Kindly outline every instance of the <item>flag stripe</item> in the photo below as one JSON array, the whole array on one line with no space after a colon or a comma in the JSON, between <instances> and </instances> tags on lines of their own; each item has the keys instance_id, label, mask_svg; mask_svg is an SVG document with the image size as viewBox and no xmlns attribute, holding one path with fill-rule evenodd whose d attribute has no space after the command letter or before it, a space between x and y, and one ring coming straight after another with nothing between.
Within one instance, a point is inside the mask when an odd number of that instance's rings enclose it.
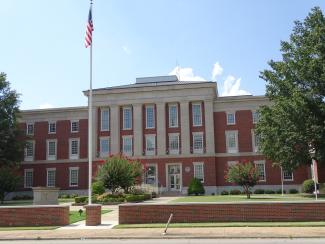
<instances>
[{"instance_id":1,"label":"flag stripe","mask_svg":"<svg viewBox=\"0 0 325 244\"><path fill-rule=\"evenodd\" d=\"M88 20L86 28L85 43L85 47L88 48L91 44L92 46L92 33L94 29L93 28L92 12L92 8L90 7L89 11Z\"/></svg>"}]
</instances>

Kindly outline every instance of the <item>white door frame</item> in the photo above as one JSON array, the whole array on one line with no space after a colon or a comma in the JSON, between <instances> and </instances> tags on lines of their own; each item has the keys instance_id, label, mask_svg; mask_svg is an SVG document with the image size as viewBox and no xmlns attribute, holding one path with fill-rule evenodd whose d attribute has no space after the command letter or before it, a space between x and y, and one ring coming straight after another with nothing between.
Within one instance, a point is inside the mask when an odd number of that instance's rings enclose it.
<instances>
[{"instance_id":1,"label":"white door frame","mask_svg":"<svg viewBox=\"0 0 325 244\"><path fill-rule=\"evenodd\" d=\"M180 169L180 188L179 192L182 192L182 163L167 163L165 164L166 180L166 188L169 192L170 191L169 184L170 186L169 181L169 177L168 166L173 165L179 165Z\"/></svg>"}]
</instances>

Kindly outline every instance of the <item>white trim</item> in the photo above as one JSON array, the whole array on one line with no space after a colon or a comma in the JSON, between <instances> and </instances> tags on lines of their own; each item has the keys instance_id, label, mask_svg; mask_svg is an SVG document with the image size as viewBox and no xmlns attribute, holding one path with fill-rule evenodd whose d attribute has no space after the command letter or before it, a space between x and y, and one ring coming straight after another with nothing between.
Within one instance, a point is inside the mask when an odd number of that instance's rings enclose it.
<instances>
[{"instance_id":1,"label":"white trim","mask_svg":"<svg viewBox=\"0 0 325 244\"><path fill-rule=\"evenodd\" d=\"M26 135L31 136L33 136L35 133L35 123L33 122L26 122ZM28 126L31 125L33 126L33 133L29 134L28 131Z\"/></svg>"},{"instance_id":2,"label":"white trim","mask_svg":"<svg viewBox=\"0 0 325 244\"><path fill-rule=\"evenodd\" d=\"M180 167L180 188L179 192L182 192L183 185L182 178L182 163L167 163L165 164L166 180L166 190L167 188L170 192L169 185L169 177L168 166L171 165L179 165Z\"/></svg>"},{"instance_id":3,"label":"white trim","mask_svg":"<svg viewBox=\"0 0 325 244\"><path fill-rule=\"evenodd\" d=\"M259 148L256 146L255 141L256 134L254 129L251 129L251 133L252 143L252 148L253 150L252 151L256 153L259 152Z\"/></svg>"},{"instance_id":4,"label":"white trim","mask_svg":"<svg viewBox=\"0 0 325 244\"><path fill-rule=\"evenodd\" d=\"M110 131L110 109L107 107L103 108L100 108L101 115L100 124L100 130L103 131ZM108 112L108 127L107 129L103 128L103 112Z\"/></svg>"},{"instance_id":5,"label":"white trim","mask_svg":"<svg viewBox=\"0 0 325 244\"><path fill-rule=\"evenodd\" d=\"M193 177L197 178L195 177L196 175L196 170L195 166L200 165L202 166L203 180L202 178L201 183L204 183L205 178L205 174L204 170L205 166L204 168L204 162L193 162Z\"/></svg>"},{"instance_id":6,"label":"white trim","mask_svg":"<svg viewBox=\"0 0 325 244\"><path fill-rule=\"evenodd\" d=\"M126 136L122 136L122 153L127 156L132 156L133 154L133 136L131 135L124 135ZM124 150L124 139L128 139L126 138L132 139L130 140L131 144L130 147L131 145L131 152L129 152L125 153Z\"/></svg>"},{"instance_id":7,"label":"white trim","mask_svg":"<svg viewBox=\"0 0 325 244\"><path fill-rule=\"evenodd\" d=\"M180 134L178 133L168 133L168 150L170 155L176 155L180 154ZM178 140L178 148L177 150L175 149L172 150L171 147L171 142L170 137L172 137L173 136L177 136Z\"/></svg>"},{"instance_id":8,"label":"white trim","mask_svg":"<svg viewBox=\"0 0 325 244\"><path fill-rule=\"evenodd\" d=\"M79 185L79 167L69 167L69 187L78 187ZM71 171L73 170L77 170L77 184L75 185L71 185L71 178L72 180L71 175Z\"/></svg>"},{"instance_id":9,"label":"white trim","mask_svg":"<svg viewBox=\"0 0 325 244\"><path fill-rule=\"evenodd\" d=\"M192 135L192 143L193 153L195 153L202 154L204 150L203 151L204 147L204 133L202 132L193 132ZM202 148L200 149L195 149L194 144L195 146L194 140L195 142L194 137L196 136L202 136Z\"/></svg>"},{"instance_id":10,"label":"white trim","mask_svg":"<svg viewBox=\"0 0 325 244\"><path fill-rule=\"evenodd\" d=\"M235 125L236 123L236 111L232 112L226 112L226 124L229 125ZM234 122L233 123L229 123L228 120L228 115L229 115L232 114L234 118Z\"/></svg>"},{"instance_id":11,"label":"white trim","mask_svg":"<svg viewBox=\"0 0 325 244\"><path fill-rule=\"evenodd\" d=\"M282 170L282 175L283 181L290 182L294 181L294 174L295 173L291 172L292 178L290 179L286 179L284 178L284 174L285 170Z\"/></svg>"},{"instance_id":12,"label":"white trim","mask_svg":"<svg viewBox=\"0 0 325 244\"><path fill-rule=\"evenodd\" d=\"M73 133L78 133L80 130L80 121L78 120L70 120L70 132ZM72 128L73 128L72 124L77 122L78 124L78 130L77 131L73 131Z\"/></svg>"},{"instance_id":13,"label":"white trim","mask_svg":"<svg viewBox=\"0 0 325 244\"><path fill-rule=\"evenodd\" d=\"M257 124L257 123L259 119L259 114L257 110L252 110L252 124ZM257 119L257 121L254 121L254 113L257 113L258 114Z\"/></svg>"},{"instance_id":14,"label":"white trim","mask_svg":"<svg viewBox=\"0 0 325 244\"><path fill-rule=\"evenodd\" d=\"M192 112L192 126L195 127L199 127L203 125L202 106L202 102L192 102L191 106ZM193 109L195 105L199 105L200 107L200 115L201 119L200 120L200 124L194 124L194 111L193 113L194 109Z\"/></svg>"},{"instance_id":15,"label":"white trim","mask_svg":"<svg viewBox=\"0 0 325 244\"><path fill-rule=\"evenodd\" d=\"M122 109L122 126L123 130L132 130L133 126L133 117L132 106L123 106ZM125 120L124 115L124 111L126 110L130 110L130 128L125 128L124 125L125 127L124 118Z\"/></svg>"},{"instance_id":16,"label":"white trim","mask_svg":"<svg viewBox=\"0 0 325 244\"><path fill-rule=\"evenodd\" d=\"M155 123L156 125L155 116L155 106L153 105L145 105L145 118L146 116L145 121L145 128L148 129L154 129L156 127ZM147 124L148 120L147 113L147 108L152 108L153 112L153 125L152 127L148 127L148 122Z\"/></svg>"},{"instance_id":17,"label":"white trim","mask_svg":"<svg viewBox=\"0 0 325 244\"><path fill-rule=\"evenodd\" d=\"M34 169L24 169L24 188L29 188L33 187L34 176L33 171L34 173ZM27 186L26 183L26 173L30 173L31 171L32 175L32 179L31 186Z\"/></svg>"},{"instance_id":18,"label":"white trim","mask_svg":"<svg viewBox=\"0 0 325 244\"><path fill-rule=\"evenodd\" d=\"M47 139L46 142L47 156L47 160L56 160L57 158L57 139ZM49 155L49 143L51 142L55 142L55 155Z\"/></svg>"},{"instance_id":19,"label":"white trim","mask_svg":"<svg viewBox=\"0 0 325 244\"><path fill-rule=\"evenodd\" d=\"M238 130L227 130L225 131L226 143L226 149L227 153L238 153L239 149L238 148ZM229 148L229 134L232 134L230 133L235 133L235 139L236 147L234 148Z\"/></svg>"},{"instance_id":20,"label":"white trim","mask_svg":"<svg viewBox=\"0 0 325 244\"><path fill-rule=\"evenodd\" d=\"M48 121L48 134L56 134L57 130L57 121ZM51 124L55 124L55 132L50 132L50 126Z\"/></svg>"},{"instance_id":21,"label":"white trim","mask_svg":"<svg viewBox=\"0 0 325 244\"><path fill-rule=\"evenodd\" d=\"M24 152L24 161L31 162L29 161L34 161L35 153L35 140L26 140L26 143L31 143L33 148L33 155L31 156L27 156L27 147L25 147Z\"/></svg>"},{"instance_id":22,"label":"white trim","mask_svg":"<svg viewBox=\"0 0 325 244\"><path fill-rule=\"evenodd\" d=\"M102 136L104 137L100 137L99 140L100 158L101 156L101 158L108 157L110 155L111 149L110 151L111 147L110 138L109 136ZM108 151L107 156L102 150L102 140L108 140Z\"/></svg>"},{"instance_id":23,"label":"white trim","mask_svg":"<svg viewBox=\"0 0 325 244\"><path fill-rule=\"evenodd\" d=\"M79 159L80 157L80 138L69 138L69 159ZM78 154L71 154L72 145L72 141L78 141Z\"/></svg>"},{"instance_id":24,"label":"white trim","mask_svg":"<svg viewBox=\"0 0 325 244\"><path fill-rule=\"evenodd\" d=\"M259 180L259 182L266 182L266 164L265 160L255 160L254 163L255 165L259 164L263 164L264 166L264 179L263 180Z\"/></svg>"},{"instance_id":25,"label":"white trim","mask_svg":"<svg viewBox=\"0 0 325 244\"><path fill-rule=\"evenodd\" d=\"M178 123L179 125L178 120L178 104L176 103L170 103L172 104L168 104L168 127L171 128L177 128L179 127ZM175 107L176 109L176 124L175 126L171 126L171 121L170 117L171 119L170 107Z\"/></svg>"},{"instance_id":26,"label":"white trim","mask_svg":"<svg viewBox=\"0 0 325 244\"><path fill-rule=\"evenodd\" d=\"M56 168L46 168L47 173L46 184L47 187L55 187L56 185ZM54 186L49 186L48 182L49 184L49 177L48 179L49 173L48 175L49 171L54 171L55 172L54 177Z\"/></svg>"},{"instance_id":27,"label":"white trim","mask_svg":"<svg viewBox=\"0 0 325 244\"><path fill-rule=\"evenodd\" d=\"M145 134L145 155L149 156L147 155L150 155L151 156L156 154L156 135L154 134ZM152 137L153 139L154 150L152 151L148 151L147 143L147 139L148 137Z\"/></svg>"}]
</instances>

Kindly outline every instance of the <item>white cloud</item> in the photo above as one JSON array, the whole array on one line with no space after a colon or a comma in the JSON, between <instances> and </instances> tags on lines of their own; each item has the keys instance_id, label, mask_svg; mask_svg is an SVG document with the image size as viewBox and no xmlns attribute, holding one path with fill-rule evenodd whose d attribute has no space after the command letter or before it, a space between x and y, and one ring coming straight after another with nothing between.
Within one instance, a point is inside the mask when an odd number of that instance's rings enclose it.
<instances>
[{"instance_id":1,"label":"white cloud","mask_svg":"<svg viewBox=\"0 0 325 244\"><path fill-rule=\"evenodd\" d=\"M216 62L214 65L212 73L212 80L215 80L217 76L219 76L223 73L223 69L219 63L220 62Z\"/></svg>"},{"instance_id":2,"label":"white cloud","mask_svg":"<svg viewBox=\"0 0 325 244\"><path fill-rule=\"evenodd\" d=\"M223 84L223 91L221 95L222 96L230 96L247 95L251 95L250 93L244 90L241 90L240 87L241 78L238 78L238 79L231 75L228 75Z\"/></svg>"},{"instance_id":3,"label":"white cloud","mask_svg":"<svg viewBox=\"0 0 325 244\"><path fill-rule=\"evenodd\" d=\"M131 51L127 45L123 45L125 46L122 46L123 51L127 54L130 55L131 53Z\"/></svg>"},{"instance_id":4,"label":"white cloud","mask_svg":"<svg viewBox=\"0 0 325 244\"><path fill-rule=\"evenodd\" d=\"M195 76L193 72L193 69L189 67L185 68L181 68L180 66L176 66L169 74L170 75L177 75L179 79L179 80L184 81L205 81L207 80L199 76Z\"/></svg>"},{"instance_id":5,"label":"white cloud","mask_svg":"<svg viewBox=\"0 0 325 244\"><path fill-rule=\"evenodd\" d=\"M54 106L48 103L43 103L45 104L42 104L38 107L41 109L55 108L54 107Z\"/></svg>"}]
</instances>

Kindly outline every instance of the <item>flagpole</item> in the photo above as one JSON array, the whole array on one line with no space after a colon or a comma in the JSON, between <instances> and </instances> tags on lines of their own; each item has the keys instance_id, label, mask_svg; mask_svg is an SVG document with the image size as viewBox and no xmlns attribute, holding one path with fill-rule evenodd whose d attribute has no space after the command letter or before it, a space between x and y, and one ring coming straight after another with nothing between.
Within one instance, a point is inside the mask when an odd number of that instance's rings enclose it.
<instances>
[{"instance_id":1,"label":"flagpole","mask_svg":"<svg viewBox=\"0 0 325 244\"><path fill-rule=\"evenodd\" d=\"M88 178L88 204L91 205L92 203L92 191L91 187L92 183L92 49L93 45L91 44L93 43L91 40L90 49L90 86L89 90L88 109L88 113L89 111L88 118L88 162L89 170L88 168L89 173ZM93 2L94 1L90 0L91 8L91 12L92 10L92 6Z\"/></svg>"}]
</instances>

